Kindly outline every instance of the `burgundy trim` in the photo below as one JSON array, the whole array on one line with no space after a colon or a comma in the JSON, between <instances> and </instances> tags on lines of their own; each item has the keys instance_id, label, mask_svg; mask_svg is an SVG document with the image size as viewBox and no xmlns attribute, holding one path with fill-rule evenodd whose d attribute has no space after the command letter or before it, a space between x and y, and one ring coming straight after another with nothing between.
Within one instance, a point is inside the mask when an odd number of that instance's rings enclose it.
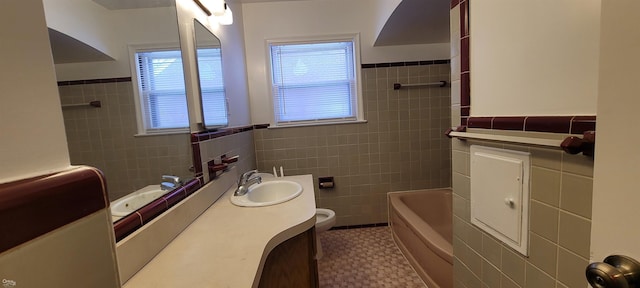
<instances>
[{"instance_id":1,"label":"burgundy trim","mask_svg":"<svg viewBox=\"0 0 640 288\"><path fill-rule=\"evenodd\" d=\"M147 223L165 211L169 209L166 200L162 197L161 197L139 209L138 212L142 217L143 225Z\"/></svg>"},{"instance_id":2,"label":"burgundy trim","mask_svg":"<svg viewBox=\"0 0 640 288\"><path fill-rule=\"evenodd\" d=\"M451 0L451 3L450 8L452 9L456 7L459 3L460 0Z\"/></svg>"},{"instance_id":3,"label":"burgundy trim","mask_svg":"<svg viewBox=\"0 0 640 288\"><path fill-rule=\"evenodd\" d=\"M79 80L63 81L59 81L57 82L58 86L83 85L86 84L107 83L122 82L132 82L131 77L122 77L118 78L111 78L95 79Z\"/></svg>"},{"instance_id":4,"label":"burgundy trim","mask_svg":"<svg viewBox=\"0 0 640 288\"><path fill-rule=\"evenodd\" d=\"M470 128L476 128L491 129L492 125L493 117L469 117L468 120L467 126Z\"/></svg>"},{"instance_id":5,"label":"burgundy trim","mask_svg":"<svg viewBox=\"0 0 640 288\"><path fill-rule=\"evenodd\" d=\"M256 124L258 125L254 125L254 129L265 129L269 127L271 125L269 124Z\"/></svg>"},{"instance_id":6,"label":"burgundy trim","mask_svg":"<svg viewBox=\"0 0 640 288\"><path fill-rule=\"evenodd\" d=\"M162 197L166 202L169 208L173 206L179 202L187 196L186 191L187 190L183 187L180 188L175 190L169 193Z\"/></svg>"},{"instance_id":7,"label":"burgundy trim","mask_svg":"<svg viewBox=\"0 0 640 288\"><path fill-rule=\"evenodd\" d=\"M450 59L442 59L440 60L436 60L414 61L400 62L382 63L378 63L362 64L361 67L363 69L378 68L395 67L418 66L422 66L438 64L446 64L450 63Z\"/></svg>"},{"instance_id":8,"label":"burgundy trim","mask_svg":"<svg viewBox=\"0 0 640 288\"><path fill-rule=\"evenodd\" d=\"M524 128L525 117L494 117L492 124L492 129L501 130L523 130Z\"/></svg>"},{"instance_id":9,"label":"burgundy trim","mask_svg":"<svg viewBox=\"0 0 640 288\"><path fill-rule=\"evenodd\" d=\"M0 184L0 226L3 230L0 234L0 253L24 243L108 207L106 185L102 173L97 169L89 167L79 167L73 169L56 173L17 181L4 184Z\"/></svg>"},{"instance_id":10,"label":"burgundy trim","mask_svg":"<svg viewBox=\"0 0 640 288\"><path fill-rule=\"evenodd\" d=\"M114 224L114 229L116 241L119 241L127 236L139 228L143 226L141 215L136 212L117 220Z\"/></svg>"},{"instance_id":11,"label":"burgundy trim","mask_svg":"<svg viewBox=\"0 0 640 288\"><path fill-rule=\"evenodd\" d=\"M596 116L576 116L572 118L571 127L571 134L582 134L587 131L595 131L596 129Z\"/></svg>"},{"instance_id":12,"label":"burgundy trim","mask_svg":"<svg viewBox=\"0 0 640 288\"><path fill-rule=\"evenodd\" d=\"M461 125L463 126L467 126L468 124L468 117L463 117L465 116L461 117Z\"/></svg>"},{"instance_id":13,"label":"burgundy trim","mask_svg":"<svg viewBox=\"0 0 640 288\"><path fill-rule=\"evenodd\" d=\"M200 144L198 143L192 143L192 156L194 171L194 173L198 174L203 172L202 169L202 163L200 162L202 158L201 155L200 148Z\"/></svg>"},{"instance_id":14,"label":"burgundy trim","mask_svg":"<svg viewBox=\"0 0 640 288\"><path fill-rule=\"evenodd\" d=\"M469 19L469 1L461 1L460 6L460 18L461 38L468 36L469 36L470 32Z\"/></svg>"},{"instance_id":15,"label":"burgundy trim","mask_svg":"<svg viewBox=\"0 0 640 288\"><path fill-rule=\"evenodd\" d=\"M461 106L469 106L471 105L470 96L470 73L466 72L468 73L462 73L461 76Z\"/></svg>"},{"instance_id":16,"label":"burgundy trim","mask_svg":"<svg viewBox=\"0 0 640 288\"><path fill-rule=\"evenodd\" d=\"M525 120L524 129L526 131L548 132L557 133L570 133L571 120L574 118L571 116L532 116L534 117L529 117Z\"/></svg>"},{"instance_id":17,"label":"burgundy trim","mask_svg":"<svg viewBox=\"0 0 640 288\"><path fill-rule=\"evenodd\" d=\"M460 108L461 110L461 116L468 116L466 117L470 116L470 107L462 107Z\"/></svg>"},{"instance_id":18,"label":"burgundy trim","mask_svg":"<svg viewBox=\"0 0 640 288\"><path fill-rule=\"evenodd\" d=\"M596 116L520 116L518 117L469 117L466 125L470 128L476 128L500 130L516 130L534 132L565 133L570 134L581 134L586 131L595 131Z\"/></svg>"},{"instance_id":19,"label":"burgundy trim","mask_svg":"<svg viewBox=\"0 0 640 288\"><path fill-rule=\"evenodd\" d=\"M466 72L470 71L469 57L470 53L470 38L467 37L460 40L460 45L461 52L460 56L461 66L461 72Z\"/></svg>"},{"instance_id":20,"label":"burgundy trim","mask_svg":"<svg viewBox=\"0 0 640 288\"><path fill-rule=\"evenodd\" d=\"M122 239L151 220L178 203L189 195L192 194L200 188L202 181L198 178L190 180L180 188L166 194L162 197L149 204L146 205L135 212L121 219L114 223L114 229L117 241Z\"/></svg>"},{"instance_id":21,"label":"burgundy trim","mask_svg":"<svg viewBox=\"0 0 640 288\"><path fill-rule=\"evenodd\" d=\"M197 179L193 179L189 182L184 185L185 192L187 196L192 194L199 189L202 185L202 177L198 177Z\"/></svg>"},{"instance_id":22,"label":"burgundy trim","mask_svg":"<svg viewBox=\"0 0 640 288\"><path fill-rule=\"evenodd\" d=\"M224 128L213 131L209 131L197 132L191 134L191 139L192 143L204 141L213 139L221 137L235 134L243 132L250 131L254 129L254 125L248 125L250 126L245 126L229 128Z\"/></svg>"}]
</instances>

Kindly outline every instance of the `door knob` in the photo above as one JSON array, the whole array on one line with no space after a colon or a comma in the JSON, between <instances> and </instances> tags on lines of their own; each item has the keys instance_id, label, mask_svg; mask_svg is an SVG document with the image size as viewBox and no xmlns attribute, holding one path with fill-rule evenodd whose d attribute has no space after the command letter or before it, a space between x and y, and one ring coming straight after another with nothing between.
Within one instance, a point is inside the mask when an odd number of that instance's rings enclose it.
<instances>
[{"instance_id":1,"label":"door knob","mask_svg":"<svg viewBox=\"0 0 640 288\"><path fill-rule=\"evenodd\" d=\"M621 255L612 255L605 258L603 262L598 262L589 264L586 269L586 277L591 287L598 288L640 288L640 263L637 261L629 257Z\"/></svg>"}]
</instances>

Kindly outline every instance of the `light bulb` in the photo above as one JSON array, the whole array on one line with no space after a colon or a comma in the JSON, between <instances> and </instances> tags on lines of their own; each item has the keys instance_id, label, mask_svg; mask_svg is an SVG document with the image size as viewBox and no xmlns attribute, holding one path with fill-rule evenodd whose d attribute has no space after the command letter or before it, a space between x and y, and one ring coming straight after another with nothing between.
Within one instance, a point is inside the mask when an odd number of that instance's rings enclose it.
<instances>
[{"instance_id":1,"label":"light bulb","mask_svg":"<svg viewBox=\"0 0 640 288\"><path fill-rule=\"evenodd\" d=\"M227 5L225 5L226 7L225 11L223 15L219 17L217 17L217 19L221 26L222 25L229 25L233 24L233 15L231 10L229 6Z\"/></svg>"}]
</instances>

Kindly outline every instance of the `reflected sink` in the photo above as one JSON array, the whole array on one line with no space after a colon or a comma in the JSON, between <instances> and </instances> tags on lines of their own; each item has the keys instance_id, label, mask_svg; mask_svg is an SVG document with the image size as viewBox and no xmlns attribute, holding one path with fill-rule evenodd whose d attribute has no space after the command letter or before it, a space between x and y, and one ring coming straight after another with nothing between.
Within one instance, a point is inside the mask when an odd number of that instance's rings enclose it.
<instances>
[{"instance_id":1,"label":"reflected sink","mask_svg":"<svg viewBox=\"0 0 640 288\"><path fill-rule=\"evenodd\" d=\"M115 201L111 203L111 210L112 216L117 216L119 217L126 216L142 207L167 193L169 191L162 190L159 185L150 185L140 190Z\"/></svg>"},{"instance_id":2,"label":"reflected sink","mask_svg":"<svg viewBox=\"0 0 640 288\"><path fill-rule=\"evenodd\" d=\"M248 192L242 196L231 196L230 199L232 203L238 206L252 207L256 207L273 205L285 202L295 198L301 194L303 190L302 186L297 182L285 180L272 180L250 186Z\"/></svg>"}]
</instances>

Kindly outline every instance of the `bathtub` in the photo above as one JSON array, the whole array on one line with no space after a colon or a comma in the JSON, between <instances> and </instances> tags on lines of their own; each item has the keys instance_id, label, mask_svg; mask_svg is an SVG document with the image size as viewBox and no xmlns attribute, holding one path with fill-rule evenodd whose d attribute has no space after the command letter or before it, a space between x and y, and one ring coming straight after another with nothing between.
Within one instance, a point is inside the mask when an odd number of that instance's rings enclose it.
<instances>
[{"instance_id":1,"label":"bathtub","mask_svg":"<svg viewBox=\"0 0 640 288\"><path fill-rule=\"evenodd\" d=\"M429 288L453 288L452 210L452 197L450 189L432 189L430 190L419 190L388 193L389 221L394 241L410 263Z\"/></svg>"}]
</instances>

